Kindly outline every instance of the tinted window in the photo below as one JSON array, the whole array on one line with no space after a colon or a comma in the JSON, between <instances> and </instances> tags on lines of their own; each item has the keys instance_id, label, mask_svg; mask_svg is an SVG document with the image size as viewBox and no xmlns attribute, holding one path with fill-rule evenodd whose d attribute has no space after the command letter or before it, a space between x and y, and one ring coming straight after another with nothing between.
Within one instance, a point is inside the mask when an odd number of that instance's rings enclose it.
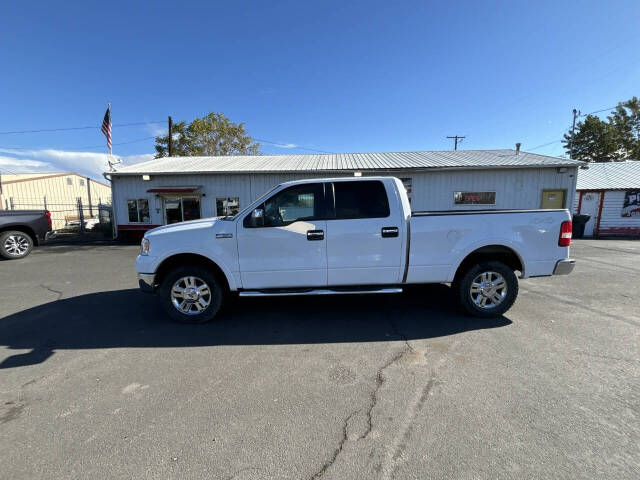
<instances>
[{"instance_id":1,"label":"tinted window","mask_svg":"<svg viewBox=\"0 0 640 480\"><path fill-rule=\"evenodd\" d=\"M386 191L382 182L378 181L356 181L352 182L334 182L336 219L373 218L379 218L388 217L390 213Z\"/></svg>"},{"instance_id":2,"label":"tinted window","mask_svg":"<svg viewBox=\"0 0 640 480\"><path fill-rule=\"evenodd\" d=\"M269 227L286 225L301 220L312 220L320 217L321 204L322 200L322 184L303 184L290 187L278 193L269 199L264 204L264 226Z\"/></svg>"}]
</instances>

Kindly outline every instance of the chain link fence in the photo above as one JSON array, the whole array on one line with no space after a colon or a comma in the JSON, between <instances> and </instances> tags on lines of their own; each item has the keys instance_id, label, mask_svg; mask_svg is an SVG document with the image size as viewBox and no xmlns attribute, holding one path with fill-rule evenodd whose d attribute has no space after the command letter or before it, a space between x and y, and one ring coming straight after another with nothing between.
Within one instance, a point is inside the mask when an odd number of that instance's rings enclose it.
<instances>
[{"instance_id":1,"label":"chain link fence","mask_svg":"<svg viewBox=\"0 0 640 480\"><path fill-rule=\"evenodd\" d=\"M102 203L101 198L97 204L86 203L80 196L73 203L49 202L46 197L38 199L16 199L11 197L6 199L4 207L9 210L46 210L51 213L52 227L52 233L51 238L73 238L78 237L113 238L113 211L110 203Z\"/></svg>"}]
</instances>

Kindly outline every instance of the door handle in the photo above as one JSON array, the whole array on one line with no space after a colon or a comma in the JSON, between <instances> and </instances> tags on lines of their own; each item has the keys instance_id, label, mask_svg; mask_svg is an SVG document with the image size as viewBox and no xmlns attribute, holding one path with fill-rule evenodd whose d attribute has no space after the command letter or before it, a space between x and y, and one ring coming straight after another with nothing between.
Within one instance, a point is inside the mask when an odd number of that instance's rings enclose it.
<instances>
[{"instance_id":1,"label":"door handle","mask_svg":"<svg viewBox=\"0 0 640 480\"><path fill-rule=\"evenodd\" d=\"M399 231L398 227L383 227L381 230L381 236L385 238L398 237L399 233Z\"/></svg>"},{"instance_id":2,"label":"door handle","mask_svg":"<svg viewBox=\"0 0 640 480\"><path fill-rule=\"evenodd\" d=\"M312 241L324 240L324 231L322 230L310 230L308 231L307 232L307 240Z\"/></svg>"}]
</instances>

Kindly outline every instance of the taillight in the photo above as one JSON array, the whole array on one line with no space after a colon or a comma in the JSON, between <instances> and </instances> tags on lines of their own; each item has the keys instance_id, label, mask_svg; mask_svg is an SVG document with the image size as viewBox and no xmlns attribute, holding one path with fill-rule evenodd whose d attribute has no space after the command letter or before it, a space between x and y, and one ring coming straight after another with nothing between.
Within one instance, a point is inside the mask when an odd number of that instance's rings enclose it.
<instances>
[{"instance_id":1,"label":"taillight","mask_svg":"<svg viewBox=\"0 0 640 480\"><path fill-rule=\"evenodd\" d=\"M570 246L572 235L572 221L564 221L561 225L560 236L559 234L558 245L564 247Z\"/></svg>"},{"instance_id":2,"label":"taillight","mask_svg":"<svg viewBox=\"0 0 640 480\"><path fill-rule=\"evenodd\" d=\"M47 223L49 228L50 227L51 229L52 225L51 212L47 211L45 212L45 216L47 219Z\"/></svg>"}]
</instances>

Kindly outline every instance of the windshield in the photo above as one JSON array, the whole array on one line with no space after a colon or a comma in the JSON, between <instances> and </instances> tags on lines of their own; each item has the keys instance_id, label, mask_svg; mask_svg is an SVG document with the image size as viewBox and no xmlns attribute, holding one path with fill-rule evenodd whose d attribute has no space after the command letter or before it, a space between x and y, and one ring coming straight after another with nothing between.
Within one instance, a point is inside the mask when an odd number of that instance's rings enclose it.
<instances>
[{"instance_id":1,"label":"windshield","mask_svg":"<svg viewBox=\"0 0 640 480\"><path fill-rule=\"evenodd\" d=\"M261 202L263 200L281 185L277 185L267 191L257 199L254 201L250 202L249 206L246 207L235 215L221 217L220 219L224 221L234 221L237 217L242 215L249 210L252 205L257 202Z\"/></svg>"}]
</instances>

